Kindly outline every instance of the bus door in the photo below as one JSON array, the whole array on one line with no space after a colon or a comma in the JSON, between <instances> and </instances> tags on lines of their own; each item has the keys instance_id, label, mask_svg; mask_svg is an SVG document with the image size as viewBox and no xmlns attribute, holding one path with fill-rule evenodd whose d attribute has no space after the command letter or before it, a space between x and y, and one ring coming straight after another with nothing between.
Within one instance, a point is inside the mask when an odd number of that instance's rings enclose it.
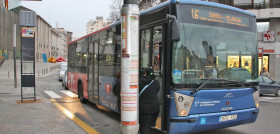
<instances>
[{"instance_id":1,"label":"bus door","mask_svg":"<svg viewBox=\"0 0 280 134\"><path fill-rule=\"evenodd\" d=\"M160 83L160 90L158 94L158 98L160 102L160 110L157 118L156 127L157 128L161 130L161 126L162 112L163 103L161 97L162 99L162 91L163 87L162 82L162 72L163 68L161 63L162 63L161 59L162 59L161 55L162 55L162 30L162 26L160 25L161 26L157 26L147 29L141 30L141 34L140 47L141 51L140 54L141 58L140 73L140 77L144 75L144 70L149 67L153 67L156 78Z\"/></svg>"},{"instance_id":2,"label":"bus door","mask_svg":"<svg viewBox=\"0 0 280 134\"><path fill-rule=\"evenodd\" d=\"M98 40L94 41L94 37L99 35L94 35L93 34L92 39L88 39L90 40L89 46L88 63L88 96L89 94L88 100L95 103L98 103L98 50L99 42Z\"/></svg>"},{"instance_id":3,"label":"bus door","mask_svg":"<svg viewBox=\"0 0 280 134\"><path fill-rule=\"evenodd\" d=\"M89 45L88 61L88 99L89 101L93 101L93 87L94 82L93 80L94 74L93 70L94 70L93 64L94 66L94 61L93 56L94 58L94 54L93 51L94 53L93 47L94 43L92 42L90 42Z\"/></svg>"},{"instance_id":4,"label":"bus door","mask_svg":"<svg viewBox=\"0 0 280 134\"><path fill-rule=\"evenodd\" d=\"M98 54L99 47L99 43L100 44L98 40L97 39L94 43L93 50L93 75L92 73L93 80L92 78L93 84L93 101L98 104L99 103L98 99L99 100L99 76L98 78L99 72L98 74L99 70Z\"/></svg>"}]
</instances>

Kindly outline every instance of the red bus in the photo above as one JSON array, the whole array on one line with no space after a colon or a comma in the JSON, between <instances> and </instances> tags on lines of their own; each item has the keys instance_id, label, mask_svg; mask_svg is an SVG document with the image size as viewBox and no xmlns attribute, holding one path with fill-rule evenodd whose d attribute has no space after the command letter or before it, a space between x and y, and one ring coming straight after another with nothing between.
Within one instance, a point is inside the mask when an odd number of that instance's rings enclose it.
<instances>
[{"instance_id":1,"label":"red bus","mask_svg":"<svg viewBox=\"0 0 280 134\"><path fill-rule=\"evenodd\" d=\"M113 84L115 80L115 76L117 72L120 68L120 53L121 55L120 46L120 33L118 33L120 27L119 23L118 23L105 27L100 30L85 36L75 41L69 43L68 50L68 80L67 84L69 89L78 95L81 102L89 101L107 106L112 110L117 111L115 101L117 99L112 93Z\"/></svg>"}]
</instances>

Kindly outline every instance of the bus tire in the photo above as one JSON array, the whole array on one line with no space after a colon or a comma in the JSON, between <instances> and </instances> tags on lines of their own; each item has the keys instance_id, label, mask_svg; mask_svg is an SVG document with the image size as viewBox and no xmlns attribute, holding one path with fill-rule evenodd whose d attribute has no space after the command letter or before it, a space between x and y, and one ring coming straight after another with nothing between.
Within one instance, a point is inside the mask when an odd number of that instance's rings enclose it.
<instances>
[{"instance_id":1,"label":"bus tire","mask_svg":"<svg viewBox=\"0 0 280 134\"><path fill-rule=\"evenodd\" d=\"M78 87L78 97L81 103L86 103L86 100L83 96L83 86L81 82L79 82Z\"/></svg>"}]
</instances>

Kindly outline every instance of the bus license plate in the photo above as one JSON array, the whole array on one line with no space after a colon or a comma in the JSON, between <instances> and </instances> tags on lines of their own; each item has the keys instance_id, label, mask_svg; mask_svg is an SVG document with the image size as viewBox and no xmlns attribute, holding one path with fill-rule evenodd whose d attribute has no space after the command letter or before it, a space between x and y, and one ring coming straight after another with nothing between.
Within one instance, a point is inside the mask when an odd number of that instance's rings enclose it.
<instances>
[{"instance_id":1,"label":"bus license plate","mask_svg":"<svg viewBox=\"0 0 280 134\"><path fill-rule=\"evenodd\" d=\"M221 122L225 121L236 120L237 118L237 114L234 114L234 115L220 116L219 121Z\"/></svg>"}]
</instances>

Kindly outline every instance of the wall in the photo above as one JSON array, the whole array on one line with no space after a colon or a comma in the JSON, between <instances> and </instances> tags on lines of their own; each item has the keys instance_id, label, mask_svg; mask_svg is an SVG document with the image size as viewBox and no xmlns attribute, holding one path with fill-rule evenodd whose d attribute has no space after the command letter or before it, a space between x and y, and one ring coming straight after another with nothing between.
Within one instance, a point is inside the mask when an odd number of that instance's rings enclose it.
<instances>
[{"instance_id":1,"label":"wall","mask_svg":"<svg viewBox=\"0 0 280 134\"><path fill-rule=\"evenodd\" d=\"M9 11L1 5L0 6L0 60L5 58L6 59L13 59L13 24L17 24L17 44L16 51L17 55L16 55L19 60L20 56L20 36L19 17L18 17L19 15L13 11L9 10ZM0 2L2 2L1 0Z\"/></svg>"},{"instance_id":2,"label":"wall","mask_svg":"<svg viewBox=\"0 0 280 134\"><path fill-rule=\"evenodd\" d=\"M275 33L275 41L273 42L264 42L262 41L263 35L263 33L259 33L260 39L258 42L258 47L261 48L263 47L264 50L274 50L274 52L271 52L263 53L269 55L269 71L268 69L271 78L277 82L279 82L280 78L280 19L277 19L280 17L280 8L275 8L273 9L267 9L253 10L249 10L250 12L258 14L257 16L257 20L261 21L264 20L269 21L269 31L274 31ZM277 17L278 15L278 18L273 18L276 17ZM271 16L273 17L269 17L270 16Z\"/></svg>"}]
</instances>

